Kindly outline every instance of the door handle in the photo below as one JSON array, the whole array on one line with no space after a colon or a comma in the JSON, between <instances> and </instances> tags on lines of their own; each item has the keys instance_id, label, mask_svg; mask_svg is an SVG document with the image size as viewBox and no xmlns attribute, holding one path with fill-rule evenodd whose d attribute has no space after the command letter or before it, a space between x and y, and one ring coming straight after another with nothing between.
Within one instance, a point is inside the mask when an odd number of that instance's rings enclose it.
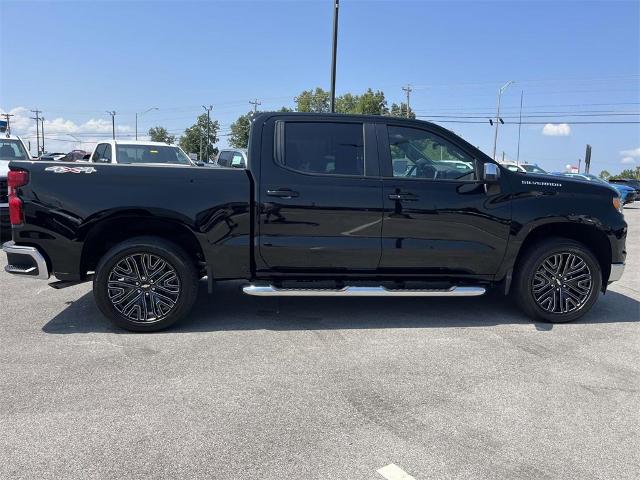
<instances>
[{"instance_id":1,"label":"door handle","mask_svg":"<svg viewBox=\"0 0 640 480\"><path fill-rule=\"evenodd\" d=\"M299 193L295 191L288 189L279 189L275 190L267 190L266 194L269 196L277 197L281 198L286 199L294 198L299 196Z\"/></svg>"},{"instance_id":2,"label":"door handle","mask_svg":"<svg viewBox=\"0 0 640 480\"><path fill-rule=\"evenodd\" d=\"M416 195L412 193L395 193L393 194L389 194L388 197L390 200L399 201L417 201L419 197Z\"/></svg>"}]
</instances>

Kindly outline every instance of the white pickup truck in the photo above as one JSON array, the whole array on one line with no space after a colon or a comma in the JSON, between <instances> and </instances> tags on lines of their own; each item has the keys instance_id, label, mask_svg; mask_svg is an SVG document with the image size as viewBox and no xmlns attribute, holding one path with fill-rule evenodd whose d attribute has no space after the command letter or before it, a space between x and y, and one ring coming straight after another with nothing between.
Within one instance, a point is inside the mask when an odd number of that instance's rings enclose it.
<instances>
[{"instance_id":1,"label":"white pickup truck","mask_svg":"<svg viewBox=\"0 0 640 480\"><path fill-rule=\"evenodd\" d=\"M160 142L119 140L106 140L98 142L92 154L84 160L94 163L131 164L163 164L196 165L181 148L175 145Z\"/></svg>"}]
</instances>

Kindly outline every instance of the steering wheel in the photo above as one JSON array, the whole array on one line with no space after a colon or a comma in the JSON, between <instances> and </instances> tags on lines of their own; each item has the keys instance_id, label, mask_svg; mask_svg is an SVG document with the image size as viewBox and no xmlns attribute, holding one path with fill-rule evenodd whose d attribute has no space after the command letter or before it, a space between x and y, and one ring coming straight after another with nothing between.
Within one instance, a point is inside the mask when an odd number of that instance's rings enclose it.
<instances>
[{"instance_id":1,"label":"steering wheel","mask_svg":"<svg viewBox=\"0 0 640 480\"><path fill-rule=\"evenodd\" d=\"M406 177L411 177L415 171L416 169L416 164L413 164L407 171L404 175Z\"/></svg>"}]
</instances>

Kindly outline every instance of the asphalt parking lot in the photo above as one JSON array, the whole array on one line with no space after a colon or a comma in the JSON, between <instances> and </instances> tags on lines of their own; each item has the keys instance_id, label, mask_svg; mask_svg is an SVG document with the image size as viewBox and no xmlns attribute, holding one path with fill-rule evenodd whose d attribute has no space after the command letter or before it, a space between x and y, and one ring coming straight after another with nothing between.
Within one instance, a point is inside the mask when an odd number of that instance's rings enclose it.
<instances>
[{"instance_id":1,"label":"asphalt parking lot","mask_svg":"<svg viewBox=\"0 0 640 480\"><path fill-rule=\"evenodd\" d=\"M416 480L450 478L535 479L558 478L638 479L640 470L640 206L625 210L629 227L627 271L582 321L564 325L535 324L499 295L465 299L273 299L242 296L236 284L218 286L214 296L207 296L205 284L192 318L172 330L156 334L135 334L113 329L98 312L87 284L61 290L50 289L45 283L1 274L0 393L0 478L117 478L308 479L383 479L377 470L393 463Z\"/></svg>"}]
</instances>

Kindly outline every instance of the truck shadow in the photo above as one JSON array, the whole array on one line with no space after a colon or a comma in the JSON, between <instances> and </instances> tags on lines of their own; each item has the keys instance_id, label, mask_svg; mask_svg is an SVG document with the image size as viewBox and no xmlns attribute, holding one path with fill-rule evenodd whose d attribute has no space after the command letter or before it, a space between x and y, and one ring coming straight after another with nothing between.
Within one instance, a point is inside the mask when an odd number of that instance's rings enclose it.
<instances>
[{"instance_id":1,"label":"truck shadow","mask_svg":"<svg viewBox=\"0 0 640 480\"><path fill-rule=\"evenodd\" d=\"M507 299L497 292L490 292L487 296L472 298L310 298L298 297L264 298L247 296L240 291L241 283L232 282L216 285L213 296L208 295L203 281L198 299L191 316L163 333L178 333L243 330L319 330L342 329L427 328L459 328L511 324L534 324L539 331L547 331L553 328L553 324L535 323L524 315ZM113 326L100 313L94 302L92 294L88 293L72 303L43 327L44 332L52 334L66 334L97 332L130 333ZM633 298L610 290L606 295L602 296L590 313L576 323L587 324L632 322L640 322L640 302Z\"/></svg>"}]
</instances>

